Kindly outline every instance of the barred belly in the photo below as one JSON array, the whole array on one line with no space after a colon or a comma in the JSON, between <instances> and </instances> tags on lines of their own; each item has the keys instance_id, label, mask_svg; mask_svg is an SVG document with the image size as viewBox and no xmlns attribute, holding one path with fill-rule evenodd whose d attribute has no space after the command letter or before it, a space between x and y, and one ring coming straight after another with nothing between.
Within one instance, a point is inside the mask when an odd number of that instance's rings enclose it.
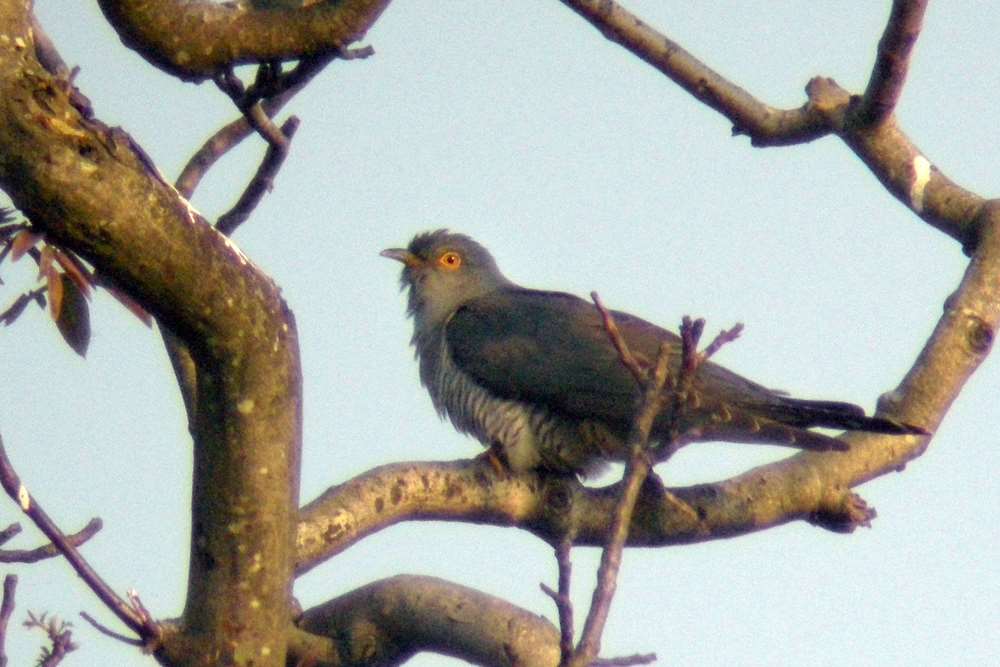
<instances>
[{"instance_id":1,"label":"barred belly","mask_svg":"<svg viewBox=\"0 0 1000 667\"><path fill-rule=\"evenodd\" d=\"M434 369L429 369L427 387L439 414L447 416L458 430L471 434L487 447L496 444L500 446L512 471L524 471L540 467L559 472L593 472L603 459L616 458L622 446L619 438L612 435L604 426L589 420L571 421L541 406L534 406L521 401L493 396L455 365L442 340Z\"/></svg>"}]
</instances>

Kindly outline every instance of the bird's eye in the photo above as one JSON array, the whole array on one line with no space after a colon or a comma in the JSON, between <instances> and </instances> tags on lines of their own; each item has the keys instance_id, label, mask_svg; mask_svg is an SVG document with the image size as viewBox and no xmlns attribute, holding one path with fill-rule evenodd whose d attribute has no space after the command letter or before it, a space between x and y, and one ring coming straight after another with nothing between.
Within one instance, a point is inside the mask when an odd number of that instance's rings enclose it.
<instances>
[{"instance_id":1,"label":"bird's eye","mask_svg":"<svg viewBox=\"0 0 1000 667\"><path fill-rule=\"evenodd\" d=\"M461 256L457 252L449 251L442 254L439 258L438 263L444 268L450 270L456 270L461 266L462 260Z\"/></svg>"}]
</instances>

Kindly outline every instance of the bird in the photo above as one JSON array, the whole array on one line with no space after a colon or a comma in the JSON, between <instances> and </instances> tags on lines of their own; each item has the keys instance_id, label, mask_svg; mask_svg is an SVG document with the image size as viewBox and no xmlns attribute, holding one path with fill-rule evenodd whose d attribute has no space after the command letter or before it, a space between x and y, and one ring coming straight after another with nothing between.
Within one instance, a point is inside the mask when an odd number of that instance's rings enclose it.
<instances>
[{"instance_id":1,"label":"bird","mask_svg":"<svg viewBox=\"0 0 1000 667\"><path fill-rule=\"evenodd\" d=\"M407 291L407 314L413 319L412 345L419 363L419 376L441 418L448 418L456 429L477 438L513 472L540 471L587 476L630 456L626 441L641 398L641 388L622 362L608 335L601 314L592 303L569 293L524 288L507 279L488 250L469 236L442 229L417 234L406 248L387 248L379 254L402 263L401 289ZM809 429L819 427L893 434L925 434L926 430L882 416L867 416L860 406L843 402L795 399L749 380L708 360L697 368L683 410L657 416L650 433L651 452L671 451L690 442L712 440L779 445L821 451L849 449L841 439ZM664 341L669 347L671 374L680 368L682 342L678 335L629 313L610 311L624 339L636 358L650 364Z\"/></svg>"}]
</instances>

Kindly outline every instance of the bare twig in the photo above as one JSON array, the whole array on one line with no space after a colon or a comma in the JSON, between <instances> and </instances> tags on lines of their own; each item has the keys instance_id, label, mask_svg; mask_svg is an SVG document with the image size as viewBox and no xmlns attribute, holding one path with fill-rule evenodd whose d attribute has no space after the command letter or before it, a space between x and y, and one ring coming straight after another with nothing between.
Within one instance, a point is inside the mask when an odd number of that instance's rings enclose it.
<instances>
[{"instance_id":1,"label":"bare twig","mask_svg":"<svg viewBox=\"0 0 1000 667\"><path fill-rule=\"evenodd\" d=\"M4 544L22 531L22 528L20 524L15 522L11 524L2 530L0 530L0 545Z\"/></svg>"},{"instance_id":2,"label":"bare twig","mask_svg":"<svg viewBox=\"0 0 1000 667\"><path fill-rule=\"evenodd\" d=\"M8 624L15 607L15 593L18 580L17 576L13 574L9 574L5 576L3 586L3 596L0 602L0 667L6 667L8 661L5 650Z\"/></svg>"},{"instance_id":3,"label":"bare twig","mask_svg":"<svg viewBox=\"0 0 1000 667\"><path fill-rule=\"evenodd\" d=\"M572 655L574 635L574 620L572 603L570 598L571 588L572 564L571 559L572 537L568 534L560 540L555 549L558 569L558 591L554 591L544 583L540 584L541 588L556 604L559 619L560 633L560 665L565 665Z\"/></svg>"},{"instance_id":4,"label":"bare twig","mask_svg":"<svg viewBox=\"0 0 1000 667\"><path fill-rule=\"evenodd\" d=\"M877 125L887 118L893 111L901 95L908 69L912 49L920 33L927 0L894 0L892 10L878 48L877 58L868 85L857 112L857 118L866 125Z\"/></svg>"},{"instance_id":5,"label":"bare twig","mask_svg":"<svg viewBox=\"0 0 1000 667\"><path fill-rule=\"evenodd\" d=\"M17 502L23 511L55 546L92 590L118 617L125 624L145 640L154 640L159 632L155 623L143 615L115 593L82 556L42 508L31 496L9 461L0 437L0 483L11 498Z\"/></svg>"},{"instance_id":6,"label":"bare twig","mask_svg":"<svg viewBox=\"0 0 1000 667\"><path fill-rule=\"evenodd\" d=\"M287 148L287 139L280 129L274 124L270 116L262 107L260 100L248 95L243 83L235 74L232 69L228 68L216 75L213 79L217 86L231 98L251 127L273 147ZM270 64L260 65L259 71L271 71Z\"/></svg>"},{"instance_id":7,"label":"bare twig","mask_svg":"<svg viewBox=\"0 0 1000 667\"><path fill-rule=\"evenodd\" d=\"M186 198L190 198L203 176L221 156L225 154L253 132L253 128L245 117L241 117L215 132L191 158L178 178L175 187ZM284 90L262 101L262 107L267 116L272 117L335 57L331 54L305 59L292 70L283 76L282 80L287 86Z\"/></svg>"},{"instance_id":8,"label":"bare twig","mask_svg":"<svg viewBox=\"0 0 1000 667\"><path fill-rule=\"evenodd\" d=\"M640 371L636 378L643 391L643 398L634 420L628 442L630 456L626 464L624 482L598 570L597 581L580 640L567 664L576 667L589 666L600 651L600 641L617 585L617 574L620 569L622 552L627 539L632 516L639 493L651 469L651 463L646 450L653 423L663 406L662 396L667 377L671 352L669 344L664 341L659 349L654 369L650 373ZM630 358L635 368L639 368L628 349L627 343L614 323L613 315L604 307L596 293L591 295L604 322L608 334L626 367ZM629 368L635 376L636 370Z\"/></svg>"},{"instance_id":9,"label":"bare twig","mask_svg":"<svg viewBox=\"0 0 1000 667\"><path fill-rule=\"evenodd\" d=\"M603 324L608 335L617 352L622 363L629 370L636 382L643 386L647 379L647 374L631 353L621 334L611 313L604 305L596 291L592 291L590 295L602 319Z\"/></svg>"},{"instance_id":10,"label":"bare twig","mask_svg":"<svg viewBox=\"0 0 1000 667\"><path fill-rule=\"evenodd\" d=\"M241 224L246 220L259 203L265 194L270 191L273 185L275 176L282 165L288 153L289 144L299 125L298 117L292 116L285 121L280 130L285 140L284 144L270 144L264 158L255 175L235 205L218 219L216 226L219 231L228 236Z\"/></svg>"},{"instance_id":11,"label":"bare twig","mask_svg":"<svg viewBox=\"0 0 1000 667\"><path fill-rule=\"evenodd\" d=\"M77 644L72 641L72 624L53 616L47 619L45 612L38 617L29 611L28 620L23 623L26 628L37 628L45 632L52 644L51 648L42 648L41 657L38 663L39 667L56 667L67 654L78 648Z\"/></svg>"},{"instance_id":12,"label":"bare twig","mask_svg":"<svg viewBox=\"0 0 1000 667\"><path fill-rule=\"evenodd\" d=\"M98 631L107 636L130 645L140 647L144 646L143 642L134 638L115 632L106 626L100 623L88 613L80 611L80 616L94 627Z\"/></svg>"},{"instance_id":13,"label":"bare twig","mask_svg":"<svg viewBox=\"0 0 1000 667\"><path fill-rule=\"evenodd\" d=\"M51 543L29 550L0 550L0 562L11 563L15 562L22 563L32 563L58 556L62 553L55 544ZM102 521L98 518L92 518L85 527L76 533L66 536L67 543L75 547L79 547L102 529Z\"/></svg>"}]
</instances>

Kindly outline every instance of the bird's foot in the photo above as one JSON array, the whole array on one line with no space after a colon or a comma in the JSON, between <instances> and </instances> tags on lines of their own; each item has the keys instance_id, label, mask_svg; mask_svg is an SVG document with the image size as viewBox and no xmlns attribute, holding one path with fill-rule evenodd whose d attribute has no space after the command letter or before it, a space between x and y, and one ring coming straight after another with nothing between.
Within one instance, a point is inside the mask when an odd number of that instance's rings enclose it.
<instances>
[{"instance_id":1,"label":"bird's foot","mask_svg":"<svg viewBox=\"0 0 1000 667\"><path fill-rule=\"evenodd\" d=\"M501 446L497 443L493 443L482 453L474 457L477 462L483 461L487 463L497 475L505 477L509 475L510 469L507 463Z\"/></svg>"}]
</instances>

